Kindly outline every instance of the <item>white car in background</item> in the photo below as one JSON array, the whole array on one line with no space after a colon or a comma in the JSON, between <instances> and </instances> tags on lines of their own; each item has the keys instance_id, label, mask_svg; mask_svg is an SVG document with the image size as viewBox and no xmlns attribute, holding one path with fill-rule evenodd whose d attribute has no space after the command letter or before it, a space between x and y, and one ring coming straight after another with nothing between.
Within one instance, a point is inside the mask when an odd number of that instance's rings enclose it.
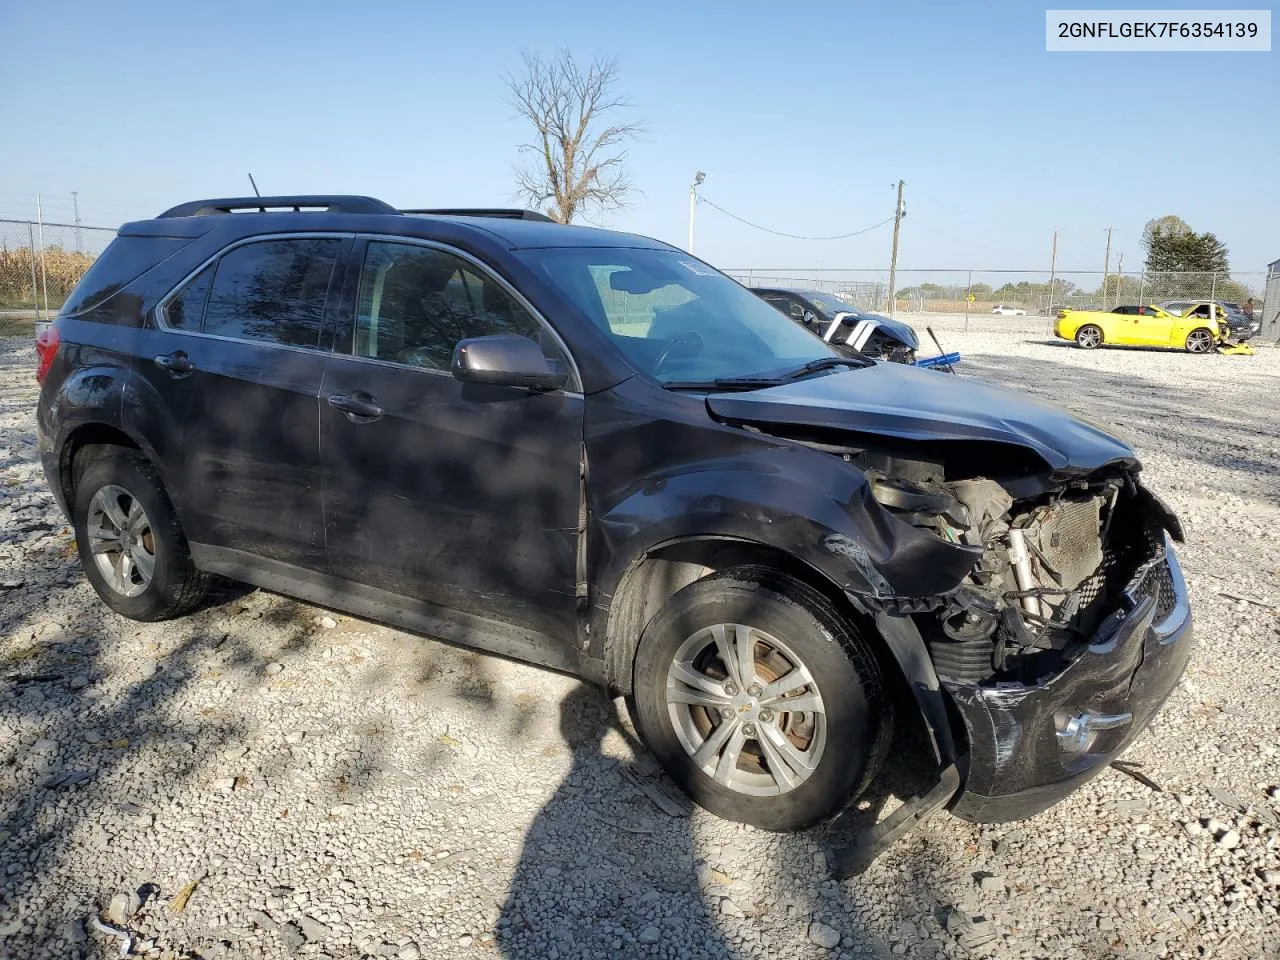
<instances>
[{"instance_id":1,"label":"white car in background","mask_svg":"<svg viewBox=\"0 0 1280 960\"><path fill-rule=\"evenodd\" d=\"M1024 309L1003 305L995 305L990 312L995 315L1006 316L1026 316L1028 312Z\"/></svg>"}]
</instances>

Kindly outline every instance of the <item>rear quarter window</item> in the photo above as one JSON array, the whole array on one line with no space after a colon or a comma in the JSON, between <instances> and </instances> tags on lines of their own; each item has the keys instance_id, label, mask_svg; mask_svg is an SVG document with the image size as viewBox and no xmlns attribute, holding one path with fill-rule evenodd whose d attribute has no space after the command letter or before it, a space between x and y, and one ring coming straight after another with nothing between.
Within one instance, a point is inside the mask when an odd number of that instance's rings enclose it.
<instances>
[{"instance_id":1,"label":"rear quarter window","mask_svg":"<svg viewBox=\"0 0 1280 960\"><path fill-rule=\"evenodd\" d=\"M83 314L101 305L152 268L176 253L192 241L186 238L117 236L94 262L69 295L61 312L64 316ZM102 318L131 315L132 311L116 312L106 311Z\"/></svg>"}]
</instances>

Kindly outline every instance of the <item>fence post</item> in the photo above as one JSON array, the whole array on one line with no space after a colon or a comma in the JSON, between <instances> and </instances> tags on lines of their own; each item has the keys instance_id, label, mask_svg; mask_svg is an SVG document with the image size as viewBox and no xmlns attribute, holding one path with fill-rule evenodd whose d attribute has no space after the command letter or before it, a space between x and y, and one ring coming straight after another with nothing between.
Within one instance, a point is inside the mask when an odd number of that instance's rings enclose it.
<instances>
[{"instance_id":1,"label":"fence post","mask_svg":"<svg viewBox=\"0 0 1280 960\"><path fill-rule=\"evenodd\" d=\"M1140 274L1140 293L1138 301L1138 305L1142 307L1146 305L1145 298L1145 266Z\"/></svg>"},{"instance_id":2,"label":"fence post","mask_svg":"<svg viewBox=\"0 0 1280 960\"><path fill-rule=\"evenodd\" d=\"M38 193L36 197L37 215L37 227L39 238L40 249L41 279L43 291L44 309L46 315L48 312L47 279L47 268L45 258L45 243L43 237L43 223L41 197Z\"/></svg>"},{"instance_id":3,"label":"fence post","mask_svg":"<svg viewBox=\"0 0 1280 960\"><path fill-rule=\"evenodd\" d=\"M1210 300L1216 300L1216 270L1211 276L1211 293Z\"/></svg>"},{"instance_id":4,"label":"fence post","mask_svg":"<svg viewBox=\"0 0 1280 960\"><path fill-rule=\"evenodd\" d=\"M33 225L28 221L29 243L31 271L32 294L33 304L35 308L37 321L43 319L40 309L39 290L36 267L36 249Z\"/></svg>"},{"instance_id":5,"label":"fence post","mask_svg":"<svg viewBox=\"0 0 1280 960\"><path fill-rule=\"evenodd\" d=\"M972 293L972 270L968 270L968 274L967 289L965 305L965 322L964 331L966 335L969 330L969 318L971 305L970 300Z\"/></svg>"}]
</instances>

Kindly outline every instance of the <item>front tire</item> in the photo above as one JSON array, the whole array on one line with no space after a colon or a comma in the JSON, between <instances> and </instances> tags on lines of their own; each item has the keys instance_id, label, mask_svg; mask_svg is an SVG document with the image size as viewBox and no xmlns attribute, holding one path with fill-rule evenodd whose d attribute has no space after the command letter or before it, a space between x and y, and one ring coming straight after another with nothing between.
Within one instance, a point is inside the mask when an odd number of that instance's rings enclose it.
<instances>
[{"instance_id":1,"label":"front tire","mask_svg":"<svg viewBox=\"0 0 1280 960\"><path fill-rule=\"evenodd\" d=\"M720 817L775 831L799 830L838 813L859 794L876 774L892 729L891 707L883 692L876 659L852 625L838 615L826 598L800 583L762 569L748 568L728 571L691 584L675 594L644 631L636 658L633 695L639 731L669 774L697 803Z\"/></svg>"},{"instance_id":2,"label":"front tire","mask_svg":"<svg viewBox=\"0 0 1280 960\"><path fill-rule=\"evenodd\" d=\"M137 451L118 448L90 462L75 484L72 516L79 556L87 578L105 604L121 615L136 621L156 621L178 617L197 607L207 592L211 576L195 568L182 529L154 466Z\"/></svg>"},{"instance_id":3,"label":"front tire","mask_svg":"<svg viewBox=\"0 0 1280 960\"><path fill-rule=\"evenodd\" d=\"M1188 334L1185 343L1186 352L1197 354L1204 354L1212 351L1214 344L1214 337L1212 332L1206 328L1197 328Z\"/></svg>"},{"instance_id":4,"label":"front tire","mask_svg":"<svg viewBox=\"0 0 1280 960\"><path fill-rule=\"evenodd\" d=\"M1079 329L1075 336L1075 340L1079 347L1083 349L1094 349L1101 345L1103 341L1103 334L1101 329L1095 325L1090 324L1086 324Z\"/></svg>"}]
</instances>

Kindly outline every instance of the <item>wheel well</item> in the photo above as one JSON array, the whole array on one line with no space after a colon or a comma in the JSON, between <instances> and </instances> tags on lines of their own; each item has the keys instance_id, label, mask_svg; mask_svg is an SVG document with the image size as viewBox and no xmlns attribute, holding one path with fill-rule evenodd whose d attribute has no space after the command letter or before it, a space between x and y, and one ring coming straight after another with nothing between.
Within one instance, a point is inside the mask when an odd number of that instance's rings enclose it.
<instances>
[{"instance_id":1,"label":"wheel well","mask_svg":"<svg viewBox=\"0 0 1280 960\"><path fill-rule=\"evenodd\" d=\"M620 581L610 604L605 653L608 684L614 694L630 695L635 657L643 630L671 596L689 584L723 570L736 567L763 566L794 579L820 592L843 617L850 619L875 652L883 675L901 679L901 670L880 637L873 620L858 611L836 584L802 561L780 549L763 544L727 539L682 540L655 548L632 563Z\"/></svg>"},{"instance_id":2,"label":"wheel well","mask_svg":"<svg viewBox=\"0 0 1280 960\"><path fill-rule=\"evenodd\" d=\"M59 479L64 498L69 508L74 500L76 484L90 463L109 454L112 448L141 449L137 443L124 432L108 425L95 423L82 426L73 431L64 442L59 464Z\"/></svg>"}]
</instances>

